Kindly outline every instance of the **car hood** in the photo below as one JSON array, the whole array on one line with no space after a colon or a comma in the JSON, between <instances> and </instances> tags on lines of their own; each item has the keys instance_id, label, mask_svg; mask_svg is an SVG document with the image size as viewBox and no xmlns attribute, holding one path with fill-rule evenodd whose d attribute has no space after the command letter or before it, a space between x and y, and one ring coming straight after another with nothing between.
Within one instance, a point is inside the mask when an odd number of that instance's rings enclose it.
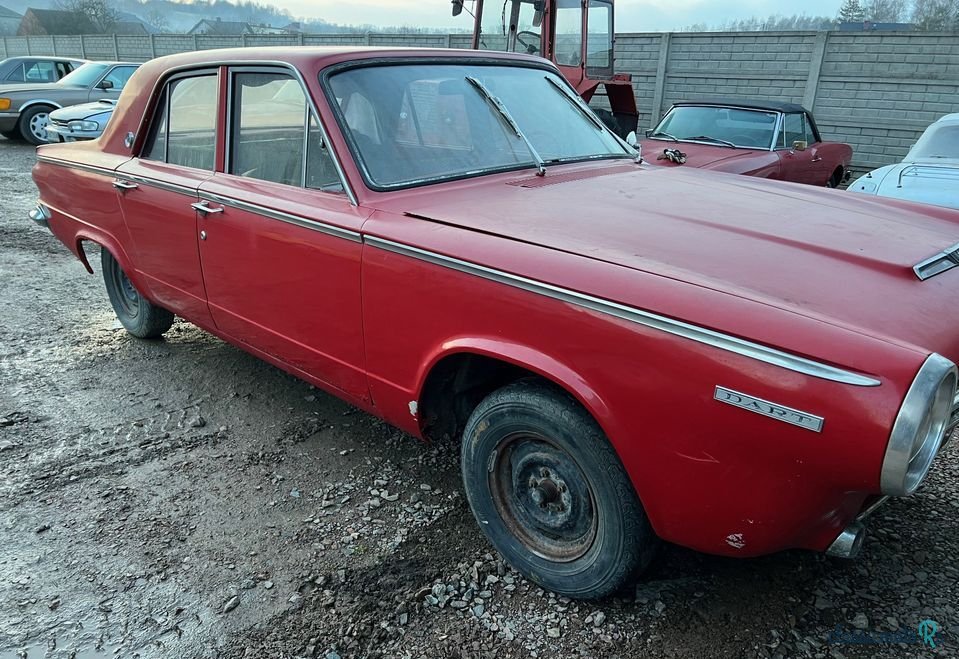
<instances>
[{"instance_id":1,"label":"car hood","mask_svg":"<svg viewBox=\"0 0 959 659\"><path fill-rule=\"evenodd\" d=\"M915 264L959 242L959 213L795 184L682 168L674 169L611 164L496 183L484 183L398 199L403 210L418 217L541 246L680 281L768 305L902 344L947 346L943 353L957 355L955 331L941 320L944 306L952 307L959 287L959 268L921 283L912 270Z\"/></svg>"},{"instance_id":2,"label":"car hood","mask_svg":"<svg viewBox=\"0 0 959 659\"><path fill-rule=\"evenodd\" d=\"M112 112L116 106L113 101L99 101L70 106L56 110L50 115L52 119L60 121L69 121L80 120L107 112Z\"/></svg>"},{"instance_id":3,"label":"car hood","mask_svg":"<svg viewBox=\"0 0 959 659\"><path fill-rule=\"evenodd\" d=\"M40 92L49 94L58 90L63 91L76 91L86 89L82 86L66 85L58 83L49 83L25 85L16 83L8 86L0 86L0 94L6 95L19 94L30 94Z\"/></svg>"}]
</instances>

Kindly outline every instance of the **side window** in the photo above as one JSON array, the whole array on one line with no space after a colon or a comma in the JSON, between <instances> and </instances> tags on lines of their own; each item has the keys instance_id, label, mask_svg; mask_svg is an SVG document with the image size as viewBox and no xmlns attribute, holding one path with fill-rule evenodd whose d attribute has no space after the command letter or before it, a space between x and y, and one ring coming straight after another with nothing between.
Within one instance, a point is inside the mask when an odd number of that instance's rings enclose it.
<instances>
[{"instance_id":1,"label":"side window","mask_svg":"<svg viewBox=\"0 0 959 659\"><path fill-rule=\"evenodd\" d=\"M20 64L10 72L5 79L5 81L12 82L25 82L24 71L24 65Z\"/></svg>"},{"instance_id":2,"label":"side window","mask_svg":"<svg viewBox=\"0 0 959 659\"><path fill-rule=\"evenodd\" d=\"M808 145L814 144L818 141L816 137L811 124L809 120L804 116L805 134L805 138L804 138Z\"/></svg>"},{"instance_id":3,"label":"side window","mask_svg":"<svg viewBox=\"0 0 959 659\"><path fill-rule=\"evenodd\" d=\"M589 0L587 20L588 24L587 35L587 70L594 75L613 75L613 8L610 0Z\"/></svg>"},{"instance_id":4,"label":"side window","mask_svg":"<svg viewBox=\"0 0 959 659\"><path fill-rule=\"evenodd\" d=\"M56 62L57 79L58 80L66 75L72 71L72 68L69 63L63 62Z\"/></svg>"},{"instance_id":5,"label":"side window","mask_svg":"<svg viewBox=\"0 0 959 659\"><path fill-rule=\"evenodd\" d=\"M307 126L307 104L306 97L299 83L288 75L280 73L235 73L233 79L232 119L229 173L289 185L301 186L303 177L304 151Z\"/></svg>"},{"instance_id":6,"label":"side window","mask_svg":"<svg viewBox=\"0 0 959 659\"><path fill-rule=\"evenodd\" d=\"M783 138L780 146L784 148L791 149L795 141L805 140L805 126L804 115L794 113L785 115L783 131Z\"/></svg>"},{"instance_id":7,"label":"side window","mask_svg":"<svg viewBox=\"0 0 959 659\"><path fill-rule=\"evenodd\" d=\"M328 147L324 140L315 116L311 112L307 152L306 187L329 192L343 192L343 187Z\"/></svg>"},{"instance_id":8,"label":"side window","mask_svg":"<svg viewBox=\"0 0 959 659\"><path fill-rule=\"evenodd\" d=\"M39 83L52 82L56 80L55 72L53 63L49 61L34 61L24 65L25 73L24 72L26 82L35 82Z\"/></svg>"},{"instance_id":9,"label":"side window","mask_svg":"<svg viewBox=\"0 0 959 659\"><path fill-rule=\"evenodd\" d=\"M105 88L117 92L121 91L136 69L136 67L128 66L119 66L112 69L108 75L100 83L109 82L111 86Z\"/></svg>"},{"instance_id":10,"label":"side window","mask_svg":"<svg viewBox=\"0 0 959 659\"><path fill-rule=\"evenodd\" d=\"M160 106L155 113L150 135L141 157L151 160L163 161L173 164L212 171L215 161L215 147L218 85L215 73L177 79L169 83L158 101Z\"/></svg>"},{"instance_id":11,"label":"side window","mask_svg":"<svg viewBox=\"0 0 959 659\"><path fill-rule=\"evenodd\" d=\"M559 0L555 20L555 32L556 36L554 45L555 59L557 64L568 66L580 66L582 62L583 10L580 0Z\"/></svg>"}]
</instances>

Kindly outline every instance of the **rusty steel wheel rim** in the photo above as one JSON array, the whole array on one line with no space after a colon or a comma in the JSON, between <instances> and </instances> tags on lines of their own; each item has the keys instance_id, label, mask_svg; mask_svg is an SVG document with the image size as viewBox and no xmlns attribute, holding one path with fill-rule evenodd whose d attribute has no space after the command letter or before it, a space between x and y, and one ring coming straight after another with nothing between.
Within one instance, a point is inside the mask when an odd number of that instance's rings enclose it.
<instances>
[{"instance_id":1,"label":"rusty steel wheel rim","mask_svg":"<svg viewBox=\"0 0 959 659\"><path fill-rule=\"evenodd\" d=\"M549 439L528 433L516 433L504 438L491 458L489 476L490 491L497 510L509 531L529 551L535 555L554 562L571 562L584 556L595 542L598 523L593 492L590 482L572 456Z\"/></svg>"},{"instance_id":2,"label":"rusty steel wheel rim","mask_svg":"<svg viewBox=\"0 0 959 659\"><path fill-rule=\"evenodd\" d=\"M116 264L113 269L113 277L118 295L118 301L125 314L131 318L136 318L139 312L140 306L140 295L122 269Z\"/></svg>"}]
</instances>

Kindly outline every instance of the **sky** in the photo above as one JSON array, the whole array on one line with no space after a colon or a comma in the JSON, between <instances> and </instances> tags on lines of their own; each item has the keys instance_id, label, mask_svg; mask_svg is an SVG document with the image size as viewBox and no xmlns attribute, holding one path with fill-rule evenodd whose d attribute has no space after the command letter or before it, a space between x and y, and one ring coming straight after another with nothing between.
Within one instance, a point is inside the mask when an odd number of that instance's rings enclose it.
<instances>
[{"instance_id":1,"label":"sky","mask_svg":"<svg viewBox=\"0 0 959 659\"><path fill-rule=\"evenodd\" d=\"M802 14L835 16L842 0L734 0L617 0L616 15L618 32L669 31L700 23L718 25L728 21L755 16L764 17L777 14ZM456 19L452 18L449 0L264 0L287 9L297 17L321 18L330 22L343 24L412 25L427 27L471 27L470 18L465 13ZM486 0L496 4L497 0Z\"/></svg>"}]
</instances>

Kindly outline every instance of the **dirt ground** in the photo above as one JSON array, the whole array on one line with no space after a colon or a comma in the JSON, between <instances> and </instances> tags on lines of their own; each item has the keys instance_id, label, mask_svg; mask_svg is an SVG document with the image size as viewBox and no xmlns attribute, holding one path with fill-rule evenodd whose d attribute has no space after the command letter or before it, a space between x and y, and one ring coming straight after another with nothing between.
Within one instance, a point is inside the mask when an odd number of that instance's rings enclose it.
<instances>
[{"instance_id":1,"label":"dirt ground","mask_svg":"<svg viewBox=\"0 0 959 659\"><path fill-rule=\"evenodd\" d=\"M114 319L100 277L90 275L52 236L25 218L37 195L30 177L34 149L0 138L0 659L131 657L385 657L410 658L537 657L959 657L959 441L949 447L919 495L889 503L874 516L861 559L849 563L806 552L792 552L757 560L722 560L667 545L633 593L603 603L577 603L542 592L505 566L476 529L459 484L457 446L427 446L181 321L161 342L143 342L128 336Z\"/></svg>"}]
</instances>

